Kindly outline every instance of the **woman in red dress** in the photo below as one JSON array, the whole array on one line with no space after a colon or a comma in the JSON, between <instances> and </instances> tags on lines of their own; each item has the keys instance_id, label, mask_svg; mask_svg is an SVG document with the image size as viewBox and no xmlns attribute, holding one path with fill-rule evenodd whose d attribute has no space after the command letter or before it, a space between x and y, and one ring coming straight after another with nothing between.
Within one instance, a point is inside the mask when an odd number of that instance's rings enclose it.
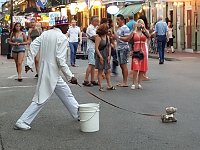
<instances>
[{"instance_id":1,"label":"woman in red dress","mask_svg":"<svg viewBox=\"0 0 200 150\"><path fill-rule=\"evenodd\" d=\"M134 45L132 51L132 53L139 51L143 53L144 57L141 61L139 58L134 58L133 56L132 61L131 69L133 72L133 84L131 87L131 89L137 89L135 88L142 89L141 83L144 73L147 72L148 68L147 57L147 53L145 44L147 40L148 36L149 38L149 33L145 27L144 22L143 20L139 19L136 24L135 27L135 31L128 37L120 37L120 40L127 41L133 40Z\"/></svg>"}]
</instances>

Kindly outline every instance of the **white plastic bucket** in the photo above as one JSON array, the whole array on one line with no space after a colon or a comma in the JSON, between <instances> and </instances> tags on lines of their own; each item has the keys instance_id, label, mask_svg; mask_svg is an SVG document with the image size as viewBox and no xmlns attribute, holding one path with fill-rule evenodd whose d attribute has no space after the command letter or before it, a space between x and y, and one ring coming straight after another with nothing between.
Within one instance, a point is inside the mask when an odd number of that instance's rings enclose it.
<instances>
[{"instance_id":1,"label":"white plastic bucket","mask_svg":"<svg viewBox=\"0 0 200 150\"><path fill-rule=\"evenodd\" d=\"M85 104L80 104L79 107L79 111L81 127L81 131L84 132L94 132L99 131L99 110L100 112L99 107L100 109L99 105L101 104L93 103L89 103Z\"/></svg>"}]
</instances>

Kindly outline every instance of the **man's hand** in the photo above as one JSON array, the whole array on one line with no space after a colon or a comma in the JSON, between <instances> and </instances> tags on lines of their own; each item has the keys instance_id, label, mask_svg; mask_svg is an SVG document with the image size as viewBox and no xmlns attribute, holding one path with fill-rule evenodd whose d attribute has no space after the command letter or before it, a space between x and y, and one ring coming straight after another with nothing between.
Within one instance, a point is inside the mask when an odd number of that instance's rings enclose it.
<instances>
[{"instance_id":1,"label":"man's hand","mask_svg":"<svg viewBox=\"0 0 200 150\"><path fill-rule=\"evenodd\" d=\"M120 37L115 33L113 35L112 33L112 38L116 40Z\"/></svg>"},{"instance_id":2,"label":"man's hand","mask_svg":"<svg viewBox=\"0 0 200 150\"><path fill-rule=\"evenodd\" d=\"M26 74L30 69L33 73L32 67L31 69L29 66L25 66L25 70Z\"/></svg>"},{"instance_id":3,"label":"man's hand","mask_svg":"<svg viewBox=\"0 0 200 150\"><path fill-rule=\"evenodd\" d=\"M76 78L74 77L73 76L69 82L72 84L78 84L78 82Z\"/></svg>"}]
</instances>

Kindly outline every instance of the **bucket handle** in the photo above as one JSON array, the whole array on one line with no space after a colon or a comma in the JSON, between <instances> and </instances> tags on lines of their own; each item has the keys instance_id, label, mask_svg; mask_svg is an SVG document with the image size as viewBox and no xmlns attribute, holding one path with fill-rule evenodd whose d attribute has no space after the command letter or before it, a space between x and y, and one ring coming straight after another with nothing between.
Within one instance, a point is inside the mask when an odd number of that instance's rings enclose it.
<instances>
[{"instance_id":1,"label":"bucket handle","mask_svg":"<svg viewBox=\"0 0 200 150\"><path fill-rule=\"evenodd\" d=\"M96 109L96 110L90 118L86 120L80 120L80 122L84 122L88 121L93 118L96 113L97 113L98 109Z\"/></svg>"}]
</instances>

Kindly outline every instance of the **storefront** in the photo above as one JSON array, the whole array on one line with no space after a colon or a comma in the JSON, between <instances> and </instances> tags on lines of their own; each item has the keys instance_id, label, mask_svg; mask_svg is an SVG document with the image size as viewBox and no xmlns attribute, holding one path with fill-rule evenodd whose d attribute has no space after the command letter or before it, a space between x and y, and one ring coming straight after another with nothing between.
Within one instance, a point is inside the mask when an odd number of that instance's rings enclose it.
<instances>
[{"instance_id":1,"label":"storefront","mask_svg":"<svg viewBox=\"0 0 200 150\"><path fill-rule=\"evenodd\" d=\"M173 34L175 35L174 42L174 48L176 48L179 50L183 50L191 52L196 51L200 51L200 1L198 0L162 0L164 1L156 5L166 6L164 10L163 8L163 14L164 18L168 17L173 23Z\"/></svg>"}]
</instances>

